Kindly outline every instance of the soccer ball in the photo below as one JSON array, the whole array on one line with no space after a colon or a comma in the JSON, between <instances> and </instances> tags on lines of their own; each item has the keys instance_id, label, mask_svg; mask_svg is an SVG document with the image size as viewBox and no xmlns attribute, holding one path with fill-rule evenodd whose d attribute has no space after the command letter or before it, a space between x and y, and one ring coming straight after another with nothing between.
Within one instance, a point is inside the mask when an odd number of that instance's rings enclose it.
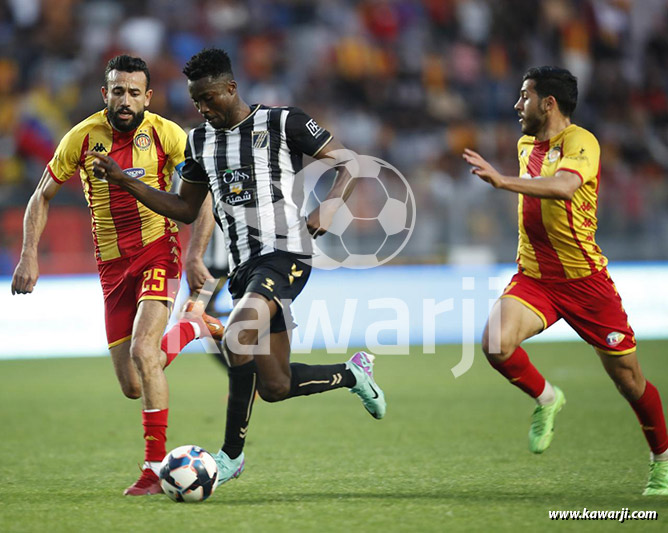
<instances>
[{"instance_id":1,"label":"soccer ball","mask_svg":"<svg viewBox=\"0 0 668 533\"><path fill-rule=\"evenodd\" d=\"M197 446L191 445L185 445L173 449L163 460L160 466L159 475L161 485L164 492L173 500L179 502L197 502L206 500L215 490L218 472L214 457L205 450Z\"/></svg>"},{"instance_id":2,"label":"soccer ball","mask_svg":"<svg viewBox=\"0 0 668 533\"><path fill-rule=\"evenodd\" d=\"M338 209L327 232L315 242L316 253L313 259L313 265L318 268L331 269L342 267L357 269L370 268L384 264L396 256L407 244L415 225L415 200L407 179L392 165L378 158L356 154L348 150L341 150L337 157L337 166L344 167L356 178L357 187L350 197ZM304 168L308 211L328 202L325 198L330 187L333 175L325 164L318 160ZM330 202L341 202L335 199Z\"/></svg>"}]
</instances>

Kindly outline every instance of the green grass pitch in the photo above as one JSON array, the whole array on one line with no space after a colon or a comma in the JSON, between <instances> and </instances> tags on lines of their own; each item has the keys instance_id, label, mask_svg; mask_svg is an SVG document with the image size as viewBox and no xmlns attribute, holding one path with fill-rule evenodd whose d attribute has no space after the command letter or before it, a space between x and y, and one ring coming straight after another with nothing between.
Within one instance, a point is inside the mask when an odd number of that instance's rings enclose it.
<instances>
[{"instance_id":1,"label":"green grass pitch","mask_svg":"<svg viewBox=\"0 0 668 533\"><path fill-rule=\"evenodd\" d=\"M0 532L151 531L291 531L527 531L564 529L565 524L549 521L548 510L621 510L657 510L658 522L585 522L585 529L666 529L668 498L641 497L647 474L648 450L634 414L615 389L592 350L583 343L528 344L531 358L550 380L563 388L568 402L558 419L553 446L540 457L527 451L527 435L532 402L493 371L477 349L473 369L456 380L450 371L459 359L459 346L441 347L437 355L378 356L375 374L388 399L387 418L376 422L364 410L358 398L344 390L273 404L256 401L246 449L247 467L242 477L223 486L203 504L176 504L161 495L137 498L122 497L122 490L136 479L143 449L139 403L122 398L108 358L10 361L0 362ZM222 439L227 379L211 356L184 354L167 370L171 393L168 449L190 442L216 452ZM668 402L668 342L642 342L639 351L644 369ZM304 362L335 362L346 357L320 354L295 357Z\"/></svg>"}]
</instances>

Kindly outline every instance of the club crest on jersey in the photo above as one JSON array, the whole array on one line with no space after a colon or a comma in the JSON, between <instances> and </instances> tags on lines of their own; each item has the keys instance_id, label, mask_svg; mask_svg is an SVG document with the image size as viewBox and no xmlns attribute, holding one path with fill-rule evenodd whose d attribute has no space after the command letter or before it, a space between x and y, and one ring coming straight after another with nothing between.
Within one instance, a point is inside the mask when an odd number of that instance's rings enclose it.
<instances>
[{"instance_id":1,"label":"club crest on jersey","mask_svg":"<svg viewBox=\"0 0 668 533\"><path fill-rule=\"evenodd\" d=\"M547 155L548 160L551 164L555 162L560 158L561 154L561 148L558 146L554 146L556 147L551 148Z\"/></svg>"},{"instance_id":2,"label":"club crest on jersey","mask_svg":"<svg viewBox=\"0 0 668 533\"><path fill-rule=\"evenodd\" d=\"M252 131L252 144L254 149L266 149L268 145L269 139L268 135L268 131Z\"/></svg>"},{"instance_id":3,"label":"club crest on jersey","mask_svg":"<svg viewBox=\"0 0 668 533\"><path fill-rule=\"evenodd\" d=\"M612 332L608 334L606 338L606 342L609 346L614 347L618 346L625 339L625 335L623 333L619 332Z\"/></svg>"},{"instance_id":4,"label":"club crest on jersey","mask_svg":"<svg viewBox=\"0 0 668 533\"><path fill-rule=\"evenodd\" d=\"M134 137L134 143L137 148L142 151L145 151L149 149L152 143L151 139L149 135L145 133L140 133Z\"/></svg>"},{"instance_id":5,"label":"club crest on jersey","mask_svg":"<svg viewBox=\"0 0 668 533\"><path fill-rule=\"evenodd\" d=\"M144 168L136 167L134 168L130 168L123 170L124 173L129 176L133 178L138 179L144 176L146 173Z\"/></svg>"}]
</instances>

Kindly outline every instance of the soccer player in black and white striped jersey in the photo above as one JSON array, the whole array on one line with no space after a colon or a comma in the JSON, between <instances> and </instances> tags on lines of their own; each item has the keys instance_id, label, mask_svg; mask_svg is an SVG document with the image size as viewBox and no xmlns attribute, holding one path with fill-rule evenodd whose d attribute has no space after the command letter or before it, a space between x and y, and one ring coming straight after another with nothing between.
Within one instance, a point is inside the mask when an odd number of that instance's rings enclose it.
<instances>
[{"instance_id":1,"label":"soccer player in black and white striped jersey","mask_svg":"<svg viewBox=\"0 0 668 533\"><path fill-rule=\"evenodd\" d=\"M304 220L301 212L304 204L303 184L297 182L304 154L335 165L335 152L345 148L301 109L290 107L249 106L240 98L228 55L219 49L207 49L193 56L184 68L191 99L206 121L189 132L181 188L177 194L153 189L127 176L118 168L104 168L106 179L119 185L156 212L187 223L193 223L210 189L213 199L213 208L225 234L231 265L230 291L236 303L227 324L223 344L231 364L225 442L215 457L219 470L219 484L239 475L244 467L243 448L256 388L262 398L270 402L347 387L360 397L366 409L377 419L384 417L386 406L383 393L372 378L373 357L360 351L344 363L331 365L290 364L290 340L288 331L292 326L289 304L302 290L310 274L311 238L326 232L336 211L353 189L353 178L347 170L340 170L325 201Z\"/></svg>"}]
</instances>

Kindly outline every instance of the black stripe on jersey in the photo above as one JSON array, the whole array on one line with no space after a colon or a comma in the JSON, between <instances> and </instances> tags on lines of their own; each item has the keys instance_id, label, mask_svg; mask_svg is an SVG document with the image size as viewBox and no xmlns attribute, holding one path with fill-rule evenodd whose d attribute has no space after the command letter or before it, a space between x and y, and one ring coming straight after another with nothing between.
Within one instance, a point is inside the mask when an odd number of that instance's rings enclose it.
<instances>
[{"instance_id":1,"label":"black stripe on jersey","mask_svg":"<svg viewBox=\"0 0 668 533\"><path fill-rule=\"evenodd\" d=\"M251 258L260 254L263 246L260 236L261 234L261 227L259 217L259 205L257 195L257 183L253 203L242 206L245 212L246 222L248 229L248 245L250 249ZM254 120L248 120L239 127L240 139L240 164L241 168L250 167L254 168L254 161L252 145L252 133L254 125ZM254 173L252 179L256 179Z\"/></svg>"},{"instance_id":2,"label":"black stripe on jersey","mask_svg":"<svg viewBox=\"0 0 668 533\"><path fill-rule=\"evenodd\" d=\"M303 174L301 174L303 167L303 154L296 152L291 152L291 162L295 176L295 180L292 192L292 199L297 206L304 206L304 191ZM312 254L312 239L308 231L302 231L300 234L300 238L302 249L308 254Z\"/></svg>"},{"instance_id":3,"label":"black stripe on jersey","mask_svg":"<svg viewBox=\"0 0 668 533\"><path fill-rule=\"evenodd\" d=\"M202 171L206 172L203 166L201 157L203 152L206 138L206 133L205 129L201 127L197 127L192 132L192 148L195 152L190 153L191 147L191 143L187 142L185 153L185 157L190 157L202 167Z\"/></svg>"},{"instance_id":4,"label":"black stripe on jersey","mask_svg":"<svg viewBox=\"0 0 668 533\"><path fill-rule=\"evenodd\" d=\"M215 131L215 166L219 177L227 168L227 139L224 131ZM227 245L231 253L234 264L238 265L240 261L240 253L237 244L238 237L235 225L235 220L230 211L232 211L224 208L225 218L226 224L228 228L229 238ZM214 210L219 214L216 205L216 200L214 196Z\"/></svg>"},{"instance_id":5,"label":"black stripe on jersey","mask_svg":"<svg viewBox=\"0 0 668 533\"><path fill-rule=\"evenodd\" d=\"M281 171L279 163L279 153L281 142L281 116L284 109L276 108L269 111L268 125L270 142L269 151L270 157L271 190L274 203L274 208L276 235L277 241L284 241L287 239L288 227L285 211L285 202L283 192L281 188ZM283 250L287 250L287 243L277 242L277 248Z\"/></svg>"}]
</instances>

